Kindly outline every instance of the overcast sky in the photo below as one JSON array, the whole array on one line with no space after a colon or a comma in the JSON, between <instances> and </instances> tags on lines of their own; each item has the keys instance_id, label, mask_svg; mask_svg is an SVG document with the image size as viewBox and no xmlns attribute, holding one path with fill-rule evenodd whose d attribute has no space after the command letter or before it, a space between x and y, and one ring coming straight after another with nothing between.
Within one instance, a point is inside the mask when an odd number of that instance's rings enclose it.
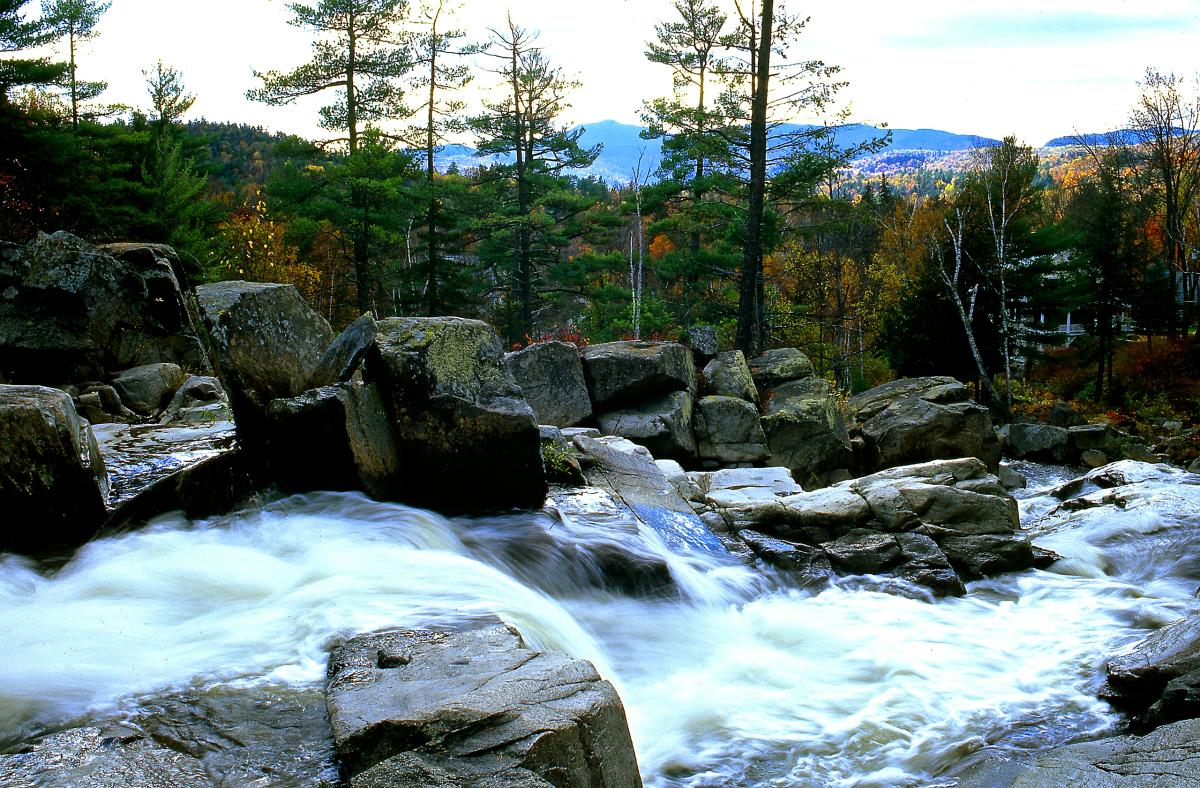
<instances>
[{"instance_id":1,"label":"overcast sky","mask_svg":"<svg viewBox=\"0 0 1200 788\"><path fill-rule=\"evenodd\" d=\"M1113 129L1123 124L1146 66L1192 76L1200 67L1200 0L912 0L905 4L885 0L791 1L786 8L812 18L792 53L795 58L819 58L842 67L850 86L841 94L852 106L855 120L901 128L925 127L993 137L1013 134L1036 146L1057 135ZM277 109L247 101L243 93L256 84L252 71L291 68L308 58L309 34L286 24L289 16L284 0L113 0L96 39L83 46L80 77L108 80L107 101L146 105L143 71L160 58L179 69L197 101L190 116L250 123L311 136L317 135L314 104ZM641 101L670 92L669 69L646 61L642 52L656 22L672 17L669 0L464 0L459 15L460 25L480 39L510 11L519 24L540 31L540 42L553 62L584 83L573 95L570 124L609 119L636 124ZM478 82L489 83L492 75L480 72Z\"/></svg>"}]
</instances>

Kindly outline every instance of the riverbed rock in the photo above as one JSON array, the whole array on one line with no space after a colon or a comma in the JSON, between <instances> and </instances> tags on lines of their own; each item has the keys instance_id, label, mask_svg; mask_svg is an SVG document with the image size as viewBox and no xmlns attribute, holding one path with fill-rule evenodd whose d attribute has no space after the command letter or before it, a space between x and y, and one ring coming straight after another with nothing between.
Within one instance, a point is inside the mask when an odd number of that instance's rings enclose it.
<instances>
[{"instance_id":1,"label":"riverbed rock","mask_svg":"<svg viewBox=\"0 0 1200 788\"><path fill-rule=\"evenodd\" d=\"M166 254L123 254L119 258L61 230L51 235L41 234L0 264L0 379L13 383L61 383L106 379L110 373L149 363L170 362L192 371L205 372L210 367L194 326L180 279Z\"/></svg>"},{"instance_id":2,"label":"riverbed rock","mask_svg":"<svg viewBox=\"0 0 1200 788\"><path fill-rule=\"evenodd\" d=\"M539 424L566 427L578 424L592 415L592 407L578 349L570 343L553 341L533 344L521 350L505 354L504 364L521 389L526 400L532 408Z\"/></svg>"},{"instance_id":3,"label":"riverbed rock","mask_svg":"<svg viewBox=\"0 0 1200 788\"><path fill-rule=\"evenodd\" d=\"M328 323L308 306L293 285L237 281L228 281L202 285L196 289L221 378L228 392L239 430L250 441L260 440L271 399L295 397L305 391L333 335Z\"/></svg>"},{"instance_id":4,"label":"riverbed rock","mask_svg":"<svg viewBox=\"0 0 1200 788\"><path fill-rule=\"evenodd\" d=\"M194 375L188 377L176 391L159 420L160 424L201 424L228 421L232 421L233 417L224 388L216 377Z\"/></svg>"},{"instance_id":5,"label":"riverbed rock","mask_svg":"<svg viewBox=\"0 0 1200 788\"><path fill-rule=\"evenodd\" d=\"M1065 428L1044 424L1015 422L1004 426L1000 431L1008 455L1017 459L1024 459L1049 463L1062 464L1067 461L1069 448L1068 432Z\"/></svg>"},{"instance_id":6,"label":"riverbed rock","mask_svg":"<svg viewBox=\"0 0 1200 788\"><path fill-rule=\"evenodd\" d=\"M892 381L851 398L847 405L856 422L856 431L864 440L863 466L873 470L933 460L975 456L994 471L999 468L1000 443L993 429L990 413L986 408L970 400L965 386L950 377L931 377Z\"/></svg>"},{"instance_id":7,"label":"riverbed rock","mask_svg":"<svg viewBox=\"0 0 1200 788\"><path fill-rule=\"evenodd\" d=\"M1163 786L1200 785L1200 720L1187 720L1162 727L1145 736L1121 736L1067 745L1024 756L1010 752L987 750L944 776L959 788L1045 788L1070 785L1091 788L1159 788Z\"/></svg>"},{"instance_id":8,"label":"riverbed rock","mask_svg":"<svg viewBox=\"0 0 1200 788\"><path fill-rule=\"evenodd\" d=\"M597 418L602 433L626 438L646 447L656 457L682 459L695 458L697 450L693 421L693 396L687 391L676 391L639 404L601 414Z\"/></svg>"},{"instance_id":9,"label":"riverbed rock","mask_svg":"<svg viewBox=\"0 0 1200 788\"><path fill-rule=\"evenodd\" d=\"M639 402L674 391L685 391L696 394L697 376L691 351L678 343L641 341L621 341L588 346L582 349L581 358L585 377L594 408L599 411Z\"/></svg>"},{"instance_id":10,"label":"riverbed rock","mask_svg":"<svg viewBox=\"0 0 1200 788\"><path fill-rule=\"evenodd\" d=\"M450 779L450 785L552 785L558 788L636 788L642 785L623 707L613 686L600 678L591 664L559 653L534 651L511 625L489 622L447 631L394 630L357 636L330 654L327 685L328 707L335 745L353 787L418 784L415 779Z\"/></svg>"},{"instance_id":11,"label":"riverbed rock","mask_svg":"<svg viewBox=\"0 0 1200 788\"><path fill-rule=\"evenodd\" d=\"M812 377L816 373L810 359L802 352L795 348L781 348L767 351L748 361L753 379L759 390L771 389L788 382Z\"/></svg>"},{"instance_id":12,"label":"riverbed rock","mask_svg":"<svg viewBox=\"0 0 1200 788\"><path fill-rule=\"evenodd\" d=\"M547 490L542 463L538 425L532 409L521 396L521 391L504 367L500 342L491 327L480 321L454 317L394 318L378 321L376 338L368 353L364 370L364 381L378 386L391 415L399 467L394 487L396 499L448 511L476 511L541 506Z\"/></svg>"},{"instance_id":13,"label":"riverbed rock","mask_svg":"<svg viewBox=\"0 0 1200 788\"><path fill-rule=\"evenodd\" d=\"M1109 660L1106 666L1108 681L1114 699L1122 708L1134 712L1141 712L1159 699L1168 683L1200 669L1200 614L1193 614L1157 630L1126 653Z\"/></svg>"},{"instance_id":14,"label":"riverbed rock","mask_svg":"<svg viewBox=\"0 0 1200 788\"><path fill-rule=\"evenodd\" d=\"M106 517L107 475L91 426L78 417L69 394L48 387L0 384L0 511L3 515L0 531L0 550L30 551L82 542L94 534Z\"/></svg>"},{"instance_id":15,"label":"riverbed rock","mask_svg":"<svg viewBox=\"0 0 1200 788\"><path fill-rule=\"evenodd\" d=\"M178 365L167 362L160 362L136 367L123 371L113 379L112 385L125 405L142 416L154 416L163 410L188 376Z\"/></svg>"},{"instance_id":16,"label":"riverbed rock","mask_svg":"<svg viewBox=\"0 0 1200 788\"><path fill-rule=\"evenodd\" d=\"M707 392L713 395L737 398L756 405L759 400L759 394L744 355L740 349L719 354L703 368L703 376Z\"/></svg>"},{"instance_id":17,"label":"riverbed rock","mask_svg":"<svg viewBox=\"0 0 1200 788\"><path fill-rule=\"evenodd\" d=\"M696 406L694 422L698 453L701 459L708 459L724 464L761 462L769 457L770 453L756 407L745 400L727 396L707 396L701 398Z\"/></svg>"},{"instance_id":18,"label":"riverbed rock","mask_svg":"<svg viewBox=\"0 0 1200 788\"><path fill-rule=\"evenodd\" d=\"M402 470L391 419L383 396L376 385L350 382L311 389L296 397L273 400L267 413L273 439L267 459L271 466L272 474L285 488L298 491L317 489L340 490L362 490L376 498L386 500L403 499Z\"/></svg>"},{"instance_id":19,"label":"riverbed rock","mask_svg":"<svg viewBox=\"0 0 1200 788\"><path fill-rule=\"evenodd\" d=\"M323 352L307 384L307 388L316 388L350 381L359 368L376 335L376 322L371 314L363 314L343 330Z\"/></svg>"},{"instance_id":20,"label":"riverbed rock","mask_svg":"<svg viewBox=\"0 0 1200 788\"><path fill-rule=\"evenodd\" d=\"M1033 567L1036 561L1032 545L1028 539L1015 535L993 534L949 536L940 539L939 546L959 575L969 581L996 574L1027 569Z\"/></svg>"},{"instance_id":21,"label":"riverbed rock","mask_svg":"<svg viewBox=\"0 0 1200 788\"><path fill-rule=\"evenodd\" d=\"M783 383L764 389L765 414L762 418L762 425L771 453L768 464L788 468L798 482L808 489L824 486L830 479L830 473L851 467L853 460L849 438L831 382L818 378L809 378Z\"/></svg>"},{"instance_id":22,"label":"riverbed rock","mask_svg":"<svg viewBox=\"0 0 1200 788\"><path fill-rule=\"evenodd\" d=\"M128 408L124 403L114 387L99 383L86 383L78 388L78 392L73 398L77 413L94 425L105 423L135 423L141 419L139 414Z\"/></svg>"},{"instance_id":23,"label":"riverbed rock","mask_svg":"<svg viewBox=\"0 0 1200 788\"><path fill-rule=\"evenodd\" d=\"M797 582L804 586L825 583L834 576L829 556L819 547L779 539L748 529L744 529L738 533L739 538L746 543L755 554L768 564L790 573Z\"/></svg>"}]
</instances>

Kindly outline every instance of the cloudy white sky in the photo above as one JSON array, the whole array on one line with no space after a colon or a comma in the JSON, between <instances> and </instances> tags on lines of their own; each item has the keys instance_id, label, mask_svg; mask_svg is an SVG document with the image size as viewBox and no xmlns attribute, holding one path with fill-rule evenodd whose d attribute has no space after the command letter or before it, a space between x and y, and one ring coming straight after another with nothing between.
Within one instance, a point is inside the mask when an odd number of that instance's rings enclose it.
<instances>
[{"instance_id":1,"label":"cloudy white sky","mask_svg":"<svg viewBox=\"0 0 1200 788\"><path fill-rule=\"evenodd\" d=\"M900 128L925 127L995 137L1011 133L1036 146L1057 135L1121 127L1147 65L1189 76L1200 70L1200 0L911 0L906 4L882 0L789 0L787 10L812 17L793 54L798 58L820 58L843 67L849 86L842 94L852 105L855 119ZM84 46L81 77L109 80L108 101L145 105L143 70L160 58L179 69L197 99L192 116L259 124L272 129L316 136L314 105L277 109L246 101L244 92L255 85L253 70L287 69L306 60L310 44L307 33L290 27L284 0L113 0L96 39ZM510 11L518 23L541 32L540 42L554 62L584 83L573 95L572 124L609 119L634 123L642 100L670 92L669 70L646 62L642 52L656 22L671 17L671 0L464 0L459 15L461 26L481 38Z\"/></svg>"}]
</instances>

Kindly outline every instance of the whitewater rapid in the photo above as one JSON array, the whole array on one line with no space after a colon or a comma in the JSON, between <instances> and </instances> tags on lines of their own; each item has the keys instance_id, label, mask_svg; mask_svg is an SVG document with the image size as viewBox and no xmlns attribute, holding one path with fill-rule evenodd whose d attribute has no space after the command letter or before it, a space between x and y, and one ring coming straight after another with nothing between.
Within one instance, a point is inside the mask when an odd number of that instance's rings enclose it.
<instances>
[{"instance_id":1,"label":"whitewater rapid","mask_svg":"<svg viewBox=\"0 0 1200 788\"><path fill-rule=\"evenodd\" d=\"M970 584L964 598L935 600L913 586L903 595L882 593L878 583L844 580L820 592L791 587L786 579L656 534L598 530L543 513L456 520L350 493L312 493L198 523L168 514L142 530L93 541L56 572L12 556L0 557L0 739L13 741L58 723L136 707L139 698L177 688L240 685L320 686L331 644L358 632L399 625L416 627L494 614L517 626L532 644L591 660L617 687L625 703L644 779L652 786L920 785L984 745L1035 749L1110 730L1118 719L1096 696L1109 655L1195 608L1199 531L1193 498L1177 495L1177 479L1151 477L1140 505L1052 514L1055 501L1034 492L1021 501L1024 521L1041 543L1065 556L1053 571L1030 571ZM680 589L678 597L634 597L604 583L600 555L614 549L668 566ZM1062 479L1047 477L1037 482L1046 489Z\"/></svg>"}]
</instances>

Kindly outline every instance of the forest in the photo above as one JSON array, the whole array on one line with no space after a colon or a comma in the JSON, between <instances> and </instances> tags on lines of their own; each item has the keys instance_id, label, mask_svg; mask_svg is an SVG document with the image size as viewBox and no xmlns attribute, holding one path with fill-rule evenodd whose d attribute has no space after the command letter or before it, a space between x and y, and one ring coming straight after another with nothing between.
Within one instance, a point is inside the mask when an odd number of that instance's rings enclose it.
<instances>
[{"instance_id":1,"label":"forest","mask_svg":"<svg viewBox=\"0 0 1200 788\"><path fill-rule=\"evenodd\" d=\"M663 142L662 166L611 184L577 174L600 154L563 121L578 82L556 66L532 29L511 18L494 30L461 30L447 0L323 0L288 3L292 24L312 35L312 59L297 65L263 62L248 96L271 106L320 95L322 140L187 117L194 102L183 73L164 62L146 64L144 107L104 105L104 84L79 54L110 4L94 0L0 0L0 239L23 243L38 232L64 229L96 242L138 240L175 246L196 282L235 279L292 283L336 329L360 316L459 314L489 320L512 348L550 337L583 344L626 338L678 338L697 326L713 326L724 348L802 347L838 389L850 394L900 375L944 374L975 382L979 397L1003 414L1061 399L1191 421L1200 416L1200 347L1193 337L1200 320L1200 93L1192 80L1148 67L1124 130L1072 139L1069 146L1041 152L1015 138L950 157L880 154L886 136L842 147L833 132L851 121L843 98L848 86L836 64L803 59L804 18L774 11L769 1L752 14L713 0L676 0L672 15L645 32L645 57L672 73L674 92L643 103L644 137ZM478 166L438 168L438 152L449 143L468 143L481 156ZM464 100L472 80L486 81L490 97L480 106ZM802 115L823 121L798 131L779 130ZM1066 323L1084 329L1067 347Z\"/></svg>"}]
</instances>

